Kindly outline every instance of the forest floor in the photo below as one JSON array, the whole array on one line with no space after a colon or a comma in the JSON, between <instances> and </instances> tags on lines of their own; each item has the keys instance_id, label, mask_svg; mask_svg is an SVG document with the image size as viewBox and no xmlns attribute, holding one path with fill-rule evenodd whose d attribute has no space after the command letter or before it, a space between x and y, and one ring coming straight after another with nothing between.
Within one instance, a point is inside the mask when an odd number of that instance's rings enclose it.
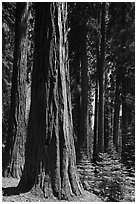
<instances>
[{"instance_id":1,"label":"forest floor","mask_svg":"<svg viewBox=\"0 0 137 204\"><path fill-rule=\"evenodd\" d=\"M46 199L42 193L38 192L30 192L32 191L26 193L22 193L18 195L3 196L2 201L5 202L62 202L55 197L53 197ZM86 191L84 191L84 193L82 197L71 197L73 198L69 200L71 201L78 202L99 202L103 201L96 195L90 192ZM19 179L11 178L2 178L2 184L3 188L14 187L16 187L18 185ZM65 200L61 200L64 202L65 202Z\"/></svg>"},{"instance_id":2,"label":"forest floor","mask_svg":"<svg viewBox=\"0 0 137 204\"><path fill-rule=\"evenodd\" d=\"M82 157L77 165L80 178L83 185L84 189L97 195L105 202L135 202L135 170L132 166L128 167L121 163L117 155L114 154L110 155L106 153L104 153L100 154L100 161L99 161L95 164L91 163L86 153L84 148L81 153Z\"/></svg>"},{"instance_id":3,"label":"forest floor","mask_svg":"<svg viewBox=\"0 0 137 204\"><path fill-rule=\"evenodd\" d=\"M135 170L132 168L127 169L123 164L121 164L117 158L111 158L106 154L102 154L102 160L95 165L90 162L83 149L82 157L77 164L78 171L82 184L84 188L84 193L82 197L73 197L68 201L81 202L135 202ZM59 202L58 198L53 197L46 199L42 192L36 191L30 191L30 192L18 194L19 195L4 195L2 201L7 202ZM19 180L12 178L2 178L2 188L15 187L18 185Z\"/></svg>"}]
</instances>

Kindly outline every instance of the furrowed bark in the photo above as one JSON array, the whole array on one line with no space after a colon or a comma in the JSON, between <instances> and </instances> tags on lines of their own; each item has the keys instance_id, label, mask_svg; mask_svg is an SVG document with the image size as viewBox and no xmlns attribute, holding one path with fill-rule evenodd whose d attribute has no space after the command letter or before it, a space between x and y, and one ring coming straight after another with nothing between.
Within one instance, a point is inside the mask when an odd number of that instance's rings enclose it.
<instances>
[{"instance_id":1,"label":"furrowed bark","mask_svg":"<svg viewBox=\"0 0 137 204\"><path fill-rule=\"evenodd\" d=\"M23 175L19 185L20 188L29 186L29 190L35 186L42 188L46 197L48 197L52 194L60 199L68 199L73 195L82 195L82 188L77 174L74 142L73 133L72 111L71 106L70 84L68 64L68 54L67 31L67 3L37 3L36 11L35 40L35 59L33 72L32 93L31 97L32 99L27 139L26 154L26 160Z\"/></svg>"},{"instance_id":2,"label":"furrowed bark","mask_svg":"<svg viewBox=\"0 0 137 204\"><path fill-rule=\"evenodd\" d=\"M13 65L12 83L11 94L11 98L9 118L8 127L7 140L5 150L3 157L3 175L6 176L11 176L19 178L22 174L22 170L24 165L25 149L26 127L25 111L26 107L26 90L27 68L27 46L28 42L27 35L28 31L27 27L28 17L28 8L29 4L27 3L17 3L16 13L15 34L14 60Z\"/></svg>"}]
</instances>

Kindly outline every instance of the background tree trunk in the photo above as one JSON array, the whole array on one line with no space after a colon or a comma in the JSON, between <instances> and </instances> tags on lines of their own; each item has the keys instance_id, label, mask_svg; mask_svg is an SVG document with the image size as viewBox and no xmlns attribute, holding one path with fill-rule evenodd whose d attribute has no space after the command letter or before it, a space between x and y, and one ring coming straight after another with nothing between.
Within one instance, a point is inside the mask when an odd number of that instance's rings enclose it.
<instances>
[{"instance_id":1,"label":"background tree trunk","mask_svg":"<svg viewBox=\"0 0 137 204\"><path fill-rule=\"evenodd\" d=\"M99 96L98 91L99 85L98 81L98 77L99 63L99 43L97 37L96 40L96 56L97 60L96 65L96 80L95 95L95 104L94 119L94 135L93 150L93 161L95 164L98 157L98 94Z\"/></svg>"},{"instance_id":2,"label":"background tree trunk","mask_svg":"<svg viewBox=\"0 0 137 204\"><path fill-rule=\"evenodd\" d=\"M97 118L98 114L98 80L96 80L95 96L95 105L94 120L94 136L93 151L93 161L95 164L98 156L98 150L97 146L98 142L97 144L98 140L97 142L98 136L98 131L97 133L98 129L98 116Z\"/></svg>"},{"instance_id":3,"label":"background tree trunk","mask_svg":"<svg viewBox=\"0 0 137 204\"><path fill-rule=\"evenodd\" d=\"M44 192L47 198L51 193L60 199L67 199L72 195L82 195L82 188L77 174L76 165L76 161L74 144L72 114L70 88L70 84L68 64L68 55L67 32L67 3L37 3L36 10L35 35L35 54L34 59L35 59L33 72L32 91L32 99L27 138L26 157L25 167L23 173L19 186L21 188L29 187L30 190L35 184L41 188Z\"/></svg>"},{"instance_id":4,"label":"background tree trunk","mask_svg":"<svg viewBox=\"0 0 137 204\"><path fill-rule=\"evenodd\" d=\"M119 120L120 104L120 92L119 87L120 89L119 84L119 80L118 78L119 72L117 69L116 80L116 85L115 98L114 113L114 123L113 132L114 130L113 135L113 142L117 152L118 152L118 134L119 124Z\"/></svg>"},{"instance_id":5,"label":"background tree trunk","mask_svg":"<svg viewBox=\"0 0 137 204\"><path fill-rule=\"evenodd\" d=\"M108 84L108 68L105 72L105 82L104 87L105 85L104 100L104 152L107 152L107 150L109 146L109 138L111 134L110 131L110 115L109 100L109 91L107 86Z\"/></svg>"},{"instance_id":6,"label":"background tree trunk","mask_svg":"<svg viewBox=\"0 0 137 204\"><path fill-rule=\"evenodd\" d=\"M84 144L84 141L86 144L87 134L87 120L88 114L87 116L88 102L88 79L87 61L86 44L86 27L84 26L85 27L80 30L82 30L81 41L80 55L81 63L81 106L80 113L81 111L80 118L80 131L79 142L78 140L79 147Z\"/></svg>"},{"instance_id":7,"label":"background tree trunk","mask_svg":"<svg viewBox=\"0 0 137 204\"><path fill-rule=\"evenodd\" d=\"M126 158L125 154L126 156L126 152L127 148L126 150L127 138L127 134L126 136L127 132L127 110L126 105L124 99L122 101L122 158L124 162L126 162Z\"/></svg>"},{"instance_id":8,"label":"background tree trunk","mask_svg":"<svg viewBox=\"0 0 137 204\"><path fill-rule=\"evenodd\" d=\"M26 103L26 87L27 65L27 35L28 29L27 31L28 11L28 3L17 3L16 12L15 35L14 61L13 62L12 84L11 93L11 98L9 118L8 127L8 132L5 150L3 157L3 174L4 176L8 176L12 175L14 177L20 178L24 164L25 145L26 131L25 115Z\"/></svg>"},{"instance_id":9,"label":"background tree trunk","mask_svg":"<svg viewBox=\"0 0 137 204\"><path fill-rule=\"evenodd\" d=\"M99 64L100 64L98 72L99 82L99 106L98 127L98 148L99 152L103 152L104 150L104 82L103 75L104 71L105 55L105 3L102 3L102 8L101 25L101 38L100 55L100 60Z\"/></svg>"}]
</instances>

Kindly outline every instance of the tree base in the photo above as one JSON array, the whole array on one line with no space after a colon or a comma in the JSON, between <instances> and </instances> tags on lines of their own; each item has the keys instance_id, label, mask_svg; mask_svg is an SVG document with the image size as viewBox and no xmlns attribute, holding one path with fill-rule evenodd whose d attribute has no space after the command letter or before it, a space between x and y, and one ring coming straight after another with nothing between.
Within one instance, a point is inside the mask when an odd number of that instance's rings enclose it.
<instances>
[{"instance_id":1,"label":"tree base","mask_svg":"<svg viewBox=\"0 0 137 204\"><path fill-rule=\"evenodd\" d=\"M30 192L34 195L42 198L46 198L48 201L48 199L52 200L56 200L57 202L57 200L72 201L79 198L82 198L83 196L82 194L77 196L74 194L72 194L68 196L69 195L64 196L64 194L59 197L54 196L54 195L51 188L46 189L46 191L43 191L40 187L39 185L35 185L31 190Z\"/></svg>"}]
</instances>

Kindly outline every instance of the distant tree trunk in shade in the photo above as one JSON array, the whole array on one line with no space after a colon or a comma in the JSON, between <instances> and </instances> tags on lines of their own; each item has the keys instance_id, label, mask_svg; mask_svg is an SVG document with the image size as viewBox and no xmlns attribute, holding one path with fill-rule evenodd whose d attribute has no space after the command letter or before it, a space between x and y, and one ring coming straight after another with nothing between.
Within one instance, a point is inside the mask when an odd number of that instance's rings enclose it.
<instances>
[{"instance_id":1,"label":"distant tree trunk in shade","mask_svg":"<svg viewBox=\"0 0 137 204\"><path fill-rule=\"evenodd\" d=\"M119 124L119 120L120 104L120 87L118 76L119 78L118 74L119 76L119 72L117 69L116 80L116 86L115 97L114 112L114 120L113 135L113 142L117 152L118 152L118 134Z\"/></svg>"},{"instance_id":2,"label":"distant tree trunk in shade","mask_svg":"<svg viewBox=\"0 0 137 204\"><path fill-rule=\"evenodd\" d=\"M115 135L114 142L116 139L116 148L118 152L118 134L119 120L120 102L120 87L122 91L122 95L125 97L126 94L124 90L124 82L125 78L124 73L125 75L124 71L125 53L125 48L124 50L125 44L125 34L122 34L122 38L120 47L122 55L121 61L116 74L117 79L116 84L115 103L115 107L116 117L114 112L114 131ZM122 153L123 155L123 150L126 143L126 131L125 131L127 127L127 123L126 119L127 115L126 104L123 98L121 96L122 100L122 147ZM126 18L125 11L125 3L121 3L121 29L124 29L125 27ZM116 119L116 123L115 121Z\"/></svg>"},{"instance_id":3,"label":"distant tree trunk in shade","mask_svg":"<svg viewBox=\"0 0 137 204\"><path fill-rule=\"evenodd\" d=\"M79 143L78 145L80 134L80 130L81 114L81 110L80 112L81 108L81 77L80 79L81 72L80 61L80 57L79 48L76 48L75 53L75 55L73 67L74 67L73 72L74 72L73 75L75 79L75 96L73 100L74 107L73 108L73 120L74 124L75 138L75 143L77 158L78 160L79 150ZM73 90L73 87L72 88Z\"/></svg>"},{"instance_id":4,"label":"distant tree trunk in shade","mask_svg":"<svg viewBox=\"0 0 137 204\"><path fill-rule=\"evenodd\" d=\"M121 78L122 82L121 85L122 83L122 158L125 163L127 162L126 159L127 159L126 155L127 151L126 144L127 146L127 131L128 125L127 121L128 117L128 109L126 105L126 99L125 101L126 95L126 91L124 85L125 78L124 77L124 67L122 67L121 74L122 77L123 75L123 78ZM122 3L121 5L122 21L122 27L124 30L126 20L125 5L125 3ZM122 39L121 50L124 57L125 52L124 48L125 44L125 37L123 34Z\"/></svg>"},{"instance_id":5,"label":"distant tree trunk in shade","mask_svg":"<svg viewBox=\"0 0 137 204\"><path fill-rule=\"evenodd\" d=\"M97 144L98 140L97 142L98 137L97 139L98 134L97 130L98 132L98 80L96 80L95 96L95 104L94 119L94 135L93 150L93 161L95 164L98 156L98 149Z\"/></svg>"},{"instance_id":6,"label":"distant tree trunk in shade","mask_svg":"<svg viewBox=\"0 0 137 204\"><path fill-rule=\"evenodd\" d=\"M100 54L100 58L98 74L99 80L99 104L98 121L98 150L99 152L103 152L104 150L104 90L104 81L103 76L104 72L105 58L105 3L102 3L102 7L101 24L101 37Z\"/></svg>"},{"instance_id":7,"label":"distant tree trunk in shade","mask_svg":"<svg viewBox=\"0 0 137 204\"><path fill-rule=\"evenodd\" d=\"M97 38L96 40L96 55L97 59L96 68L96 80L95 95L95 104L94 119L94 133L93 148L93 162L96 163L98 156L98 87L99 89L98 85L99 87L98 81L98 77L99 61L99 43Z\"/></svg>"},{"instance_id":8,"label":"distant tree trunk in shade","mask_svg":"<svg viewBox=\"0 0 137 204\"><path fill-rule=\"evenodd\" d=\"M87 65L87 61L86 44L86 26L85 28L83 24L83 27L81 31L81 37L80 46L81 44L80 50L81 68L81 98L80 115L80 133L79 137L78 142L79 147L84 144L85 141L86 143L87 135L87 115L88 97L88 84Z\"/></svg>"},{"instance_id":9,"label":"distant tree trunk in shade","mask_svg":"<svg viewBox=\"0 0 137 204\"><path fill-rule=\"evenodd\" d=\"M3 157L3 175L6 176L11 176L19 178L22 174L22 170L24 165L25 148L26 128L25 118L26 100L26 87L27 65L27 36L28 28L27 30L28 12L28 3L17 3L16 10L15 34L14 60L13 63L12 84L11 93L10 111L9 116L8 129L6 145Z\"/></svg>"},{"instance_id":10,"label":"distant tree trunk in shade","mask_svg":"<svg viewBox=\"0 0 137 204\"><path fill-rule=\"evenodd\" d=\"M127 131L127 110L126 105L124 99L122 101L122 122L121 120L122 124L122 158L125 163L126 161L125 153L126 151L127 135L126 137Z\"/></svg>"},{"instance_id":11,"label":"distant tree trunk in shade","mask_svg":"<svg viewBox=\"0 0 137 204\"><path fill-rule=\"evenodd\" d=\"M76 161L74 144L73 131L72 110L71 105L70 82L69 74L68 59L67 25L67 3L37 3L36 6L35 33L35 47L34 64L32 80L31 108L30 112L26 148L26 158L25 165L22 177L18 187L22 189L27 189L29 190L35 186L42 189L46 197L50 196L52 194L60 199L67 199L73 195L82 195L82 188L77 174L76 165Z\"/></svg>"},{"instance_id":12,"label":"distant tree trunk in shade","mask_svg":"<svg viewBox=\"0 0 137 204\"><path fill-rule=\"evenodd\" d=\"M113 126L114 118L114 111L113 106L114 102L112 97L111 100L111 105L110 116L111 114L110 121L111 127L110 132L110 136L113 137L113 133L114 129L113 131L114 125ZM113 138L112 137L112 139L113 139Z\"/></svg>"},{"instance_id":13,"label":"distant tree trunk in shade","mask_svg":"<svg viewBox=\"0 0 137 204\"><path fill-rule=\"evenodd\" d=\"M111 136L110 131L110 126L111 122L110 119L110 115L109 100L109 91L107 90L108 80L108 71L106 71L105 78L105 87L104 100L105 98L104 103L104 152L108 152L107 151L109 144L109 133Z\"/></svg>"}]
</instances>

